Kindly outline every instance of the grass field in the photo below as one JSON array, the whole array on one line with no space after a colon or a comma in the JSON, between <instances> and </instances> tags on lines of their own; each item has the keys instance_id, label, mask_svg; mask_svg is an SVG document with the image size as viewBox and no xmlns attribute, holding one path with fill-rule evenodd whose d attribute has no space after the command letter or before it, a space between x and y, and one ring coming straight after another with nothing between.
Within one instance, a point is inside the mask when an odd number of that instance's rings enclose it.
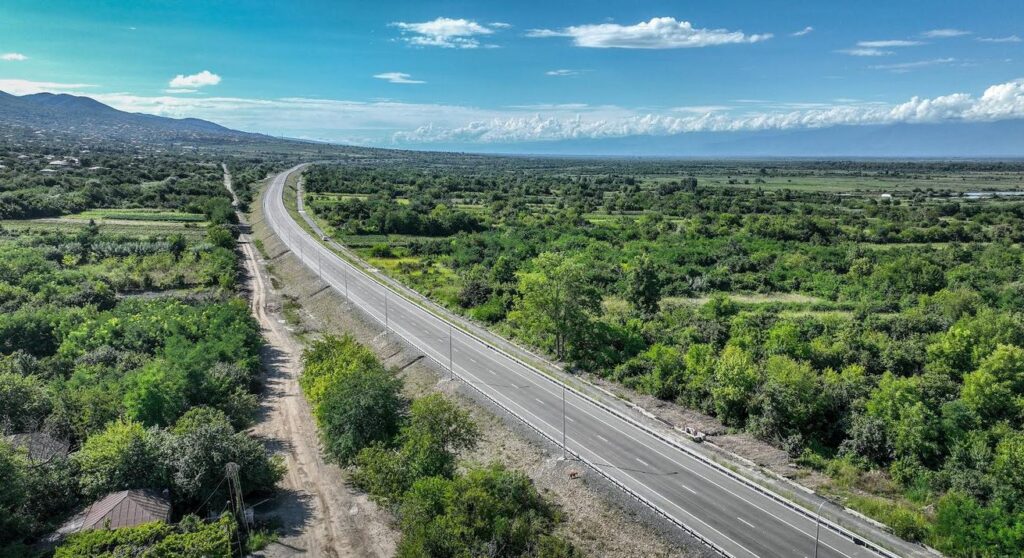
<instances>
[{"instance_id":1,"label":"grass field","mask_svg":"<svg viewBox=\"0 0 1024 558\"><path fill-rule=\"evenodd\" d=\"M164 222L200 223L205 221L205 215L197 213L188 213L162 210L158 209L137 208L135 209L93 209L66 216L71 219L116 220Z\"/></svg>"},{"instance_id":2,"label":"grass field","mask_svg":"<svg viewBox=\"0 0 1024 558\"><path fill-rule=\"evenodd\" d=\"M114 223L104 222L100 219L97 223L103 233L134 235L146 234L157 236L165 236L173 234L181 234L188 239L199 239L204 237L206 232L203 227L189 223L152 221L121 221ZM29 231L49 230L70 232L75 231L87 225L88 220L52 219L13 220L0 220L0 227L14 231L24 230Z\"/></svg>"}]
</instances>

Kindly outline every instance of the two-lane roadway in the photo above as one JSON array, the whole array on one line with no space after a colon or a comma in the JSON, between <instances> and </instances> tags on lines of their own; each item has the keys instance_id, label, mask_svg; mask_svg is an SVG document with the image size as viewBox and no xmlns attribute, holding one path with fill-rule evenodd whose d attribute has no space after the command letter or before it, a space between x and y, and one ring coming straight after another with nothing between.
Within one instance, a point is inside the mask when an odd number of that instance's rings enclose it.
<instances>
[{"instance_id":1,"label":"two-lane roadway","mask_svg":"<svg viewBox=\"0 0 1024 558\"><path fill-rule=\"evenodd\" d=\"M581 395L562 388L558 382L488 346L388 288L333 253L305 231L286 210L283 200L286 178L300 166L275 176L262 202L266 222L288 248L324 281L377 321L386 321L391 331L446 368L450 360L457 376L558 444L562 440L563 402L566 446L574 454L674 522L695 533L720 552L739 558L764 557L813 557L815 552L816 520L781 503ZM878 557L874 551L857 544L849 537L822 526L817 555L822 558Z\"/></svg>"}]
</instances>

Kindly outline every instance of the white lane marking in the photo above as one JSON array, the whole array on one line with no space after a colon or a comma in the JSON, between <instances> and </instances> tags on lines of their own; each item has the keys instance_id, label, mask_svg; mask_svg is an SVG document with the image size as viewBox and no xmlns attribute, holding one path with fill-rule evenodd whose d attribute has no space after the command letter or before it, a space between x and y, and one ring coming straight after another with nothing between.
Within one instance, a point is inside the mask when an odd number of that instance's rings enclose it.
<instances>
[{"instance_id":1,"label":"white lane marking","mask_svg":"<svg viewBox=\"0 0 1024 558\"><path fill-rule=\"evenodd\" d=\"M688 491L694 494L698 494L696 491L689 487L683 484L680 484L679 486Z\"/></svg>"},{"instance_id":2,"label":"white lane marking","mask_svg":"<svg viewBox=\"0 0 1024 558\"><path fill-rule=\"evenodd\" d=\"M565 417L567 421L572 422L577 422L573 418L567 415Z\"/></svg>"},{"instance_id":3,"label":"white lane marking","mask_svg":"<svg viewBox=\"0 0 1024 558\"><path fill-rule=\"evenodd\" d=\"M543 406L545 403L541 400L538 398L534 398L535 402L536 401Z\"/></svg>"},{"instance_id":4,"label":"white lane marking","mask_svg":"<svg viewBox=\"0 0 1024 558\"><path fill-rule=\"evenodd\" d=\"M695 470L683 464L676 459L662 452L643 441L624 432L615 426L596 416L583 408L571 403L575 408L661 456L669 460L694 475L747 503L798 532L814 539L814 536L786 520L765 509L753 502ZM667 446L672 447L640 429L625 423L629 427L634 428L642 434L649 436L659 443ZM851 558L849 555L821 540L821 544L846 557ZM732 482L739 484L736 480L730 479L723 474L701 463L702 466L711 470ZM694 457L678 450L674 450L689 459L696 461ZM753 493L758 494L749 488L743 487ZM787 509L781 508L791 513L796 513ZM770 503L779 505L773 501L768 500Z\"/></svg>"},{"instance_id":5,"label":"white lane marking","mask_svg":"<svg viewBox=\"0 0 1024 558\"><path fill-rule=\"evenodd\" d=\"M535 378L536 372L531 370L527 370L525 375L522 371L517 370L515 366L506 365L506 367L511 369L515 373L526 378L533 384L538 385L538 387L542 387L546 391L550 391L551 388L545 384L540 383L536 381L539 378ZM687 470L708 481L729 493L739 498L744 501L750 502L741 496L724 487L702 475L693 471L687 467L684 466ZM637 440L634 437L633 439L638 442L645 447L667 458L675 463L682 465L675 459L665 455L661 452L653 448L643 441ZM630 424L626 423L625 426L634 429L638 430L640 433L645 435L650 436L656 440L659 443L667 446L677 451L676 448L672 448L670 445L663 442L652 436L646 432ZM779 518L770 512L761 508L755 504L755 507L757 507L769 515L778 519L784 523L794 528L798 531L803 532L801 529L797 528L791 524ZM577 406L577 410L578 409L586 413L586 414L595 418L599 421L609 426L612 426L605 421L597 417L593 417L595 416L583 408ZM685 510L681 508L676 504L666 499L667 502L672 505L680 509L685 513L693 517L702 523L707 524L698 518L697 518ZM520 406L511 401L508 397L498 392L496 394L518 406ZM657 492L652 490L651 492L656 495L664 499L665 499L661 494ZM688 459L695 460L692 456L684 453L684 454ZM721 534L720 531L709 525L707 526L712 529ZM650 489L641 483L640 483L634 479L632 479L642 486L650 490ZM381 286L374 284L371 286L374 288L378 288ZM731 541L738 546L743 547L731 539L729 539ZM583 400L586 404L593 406L593 404ZM620 432L623 432L617 428L611 427ZM727 479L732 482L737 482L732 479ZM546 421L540 420L540 422L544 422L546 425ZM272 222L276 222L276 219L273 219ZM509 360L506 356L504 360ZM701 463L702 466L707 467L707 466ZM628 477L632 478L630 475L625 475ZM332 254L328 255L336 257ZM334 283L333 280L329 282ZM364 304L360 306L366 306ZM830 546L827 543L826 546ZM535 416L535 418L540 418ZM721 474L716 471L716 473ZM745 550L750 551L744 548ZM513 364L515 364L514 362L513 360ZM594 454L595 456L598 454ZM724 538L728 538L727 536ZM528 413L531 414L533 413ZM571 420L573 419L568 419Z\"/></svg>"},{"instance_id":6,"label":"white lane marking","mask_svg":"<svg viewBox=\"0 0 1024 558\"><path fill-rule=\"evenodd\" d=\"M756 526L740 517L736 518L741 522L754 529L758 529L757 528Z\"/></svg>"},{"instance_id":7,"label":"white lane marking","mask_svg":"<svg viewBox=\"0 0 1024 558\"><path fill-rule=\"evenodd\" d=\"M609 440L599 434L595 434L596 437L602 441L606 443L609 443Z\"/></svg>"},{"instance_id":8,"label":"white lane marking","mask_svg":"<svg viewBox=\"0 0 1024 558\"><path fill-rule=\"evenodd\" d=\"M635 457L635 460L641 464L646 467L649 467L650 465L639 457Z\"/></svg>"}]
</instances>

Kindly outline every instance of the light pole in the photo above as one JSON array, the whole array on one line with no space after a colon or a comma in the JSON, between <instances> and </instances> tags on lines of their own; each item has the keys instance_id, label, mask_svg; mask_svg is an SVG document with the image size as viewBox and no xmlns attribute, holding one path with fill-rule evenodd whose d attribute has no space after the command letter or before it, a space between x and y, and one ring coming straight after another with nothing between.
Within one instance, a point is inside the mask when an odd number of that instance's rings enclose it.
<instances>
[{"instance_id":1,"label":"light pole","mask_svg":"<svg viewBox=\"0 0 1024 558\"><path fill-rule=\"evenodd\" d=\"M566 416L565 393L565 385L566 384L562 383L562 451L563 449L561 460L567 460L566 434Z\"/></svg>"},{"instance_id":2,"label":"light pole","mask_svg":"<svg viewBox=\"0 0 1024 558\"><path fill-rule=\"evenodd\" d=\"M821 510L826 502L822 501L817 510L816 523L816 531L814 551L814 558L818 558L818 550L820 530L820 524Z\"/></svg>"},{"instance_id":3,"label":"light pole","mask_svg":"<svg viewBox=\"0 0 1024 558\"><path fill-rule=\"evenodd\" d=\"M345 294L345 298L350 302L351 300L349 296L348 281L348 275L347 266L343 263L342 267L343 271L344 282Z\"/></svg>"},{"instance_id":4,"label":"light pole","mask_svg":"<svg viewBox=\"0 0 1024 558\"><path fill-rule=\"evenodd\" d=\"M450 380L454 380L453 354L452 343L452 334L453 332L451 322L448 325L448 342Z\"/></svg>"}]
</instances>

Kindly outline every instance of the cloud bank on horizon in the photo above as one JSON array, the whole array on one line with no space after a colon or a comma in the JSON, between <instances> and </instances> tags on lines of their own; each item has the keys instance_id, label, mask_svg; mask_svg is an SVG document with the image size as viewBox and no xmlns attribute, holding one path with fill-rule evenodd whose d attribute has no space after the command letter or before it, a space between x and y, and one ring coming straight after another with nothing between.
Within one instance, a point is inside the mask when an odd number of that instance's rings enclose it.
<instances>
[{"instance_id":1,"label":"cloud bank on horizon","mask_svg":"<svg viewBox=\"0 0 1024 558\"><path fill-rule=\"evenodd\" d=\"M817 103L768 105L764 110L750 110L750 102L742 100L733 105L676 107L654 112L609 105L563 104L509 106L494 110L466 106L378 101L369 102L302 98L259 99L226 97L140 96L121 93L88 95L121 110L175 117L191 116L212 119L228 126L286 136L373 145L490 144L617 138L632 136L663 136L707 132L747 132L816 129L836 126L960 122L985 122L1024 118L1024 78L986 87L980 94L960 92L930 98L914 97L897 104L848 101L832 104ZM80 93L88 84L39 83L0 79L0 90L25 94L49 90ZM397 72L384 74L380 79L419 83ZM355 130L363 132L340 136L331 134L338 129ZM371 131L383 131L381 135L365 135Z\"/></svg>"},{"instance_id":2,"label":"cloud bank on horizon","mask_svg":"<svg viewBox=\"0 0 1024 558\"><path fill-rule=\"evenodd\" d=\"M744 10L694 4L684 16L616 0L558 3L524 0L514 6L467 5L462 13L439 13L429 0L401 6L369 4L357 10L342 10L328 0L311 0L315 13L293 7L237 8L230 18L219 18L223 9L200 0L182 0L173 12L126 10L115 5L87 11L71 0L57 0L45 9L28 0L10 0L19 21L0 55L0 90L22 95L42 91L84 94L123 110L169 116L202 118L240 129L300 138L385 146L472 146L721 132L749 132L906 123L977 122L1024 118L1024 45L1012 22L1024 16L1024 8L1011 4L983 12L959 5L915 17L880 17L889 8L886 0L866 0L853 9L792 5L778 11L749 0ZM73 34L101 23L116 30L84 37ZM83 52L108 47L105 56L86 57ZM196 20L212 22L207 28L194 29ZM38 26L54 26L40 36Z\"/></svg>"}]
</instances>

